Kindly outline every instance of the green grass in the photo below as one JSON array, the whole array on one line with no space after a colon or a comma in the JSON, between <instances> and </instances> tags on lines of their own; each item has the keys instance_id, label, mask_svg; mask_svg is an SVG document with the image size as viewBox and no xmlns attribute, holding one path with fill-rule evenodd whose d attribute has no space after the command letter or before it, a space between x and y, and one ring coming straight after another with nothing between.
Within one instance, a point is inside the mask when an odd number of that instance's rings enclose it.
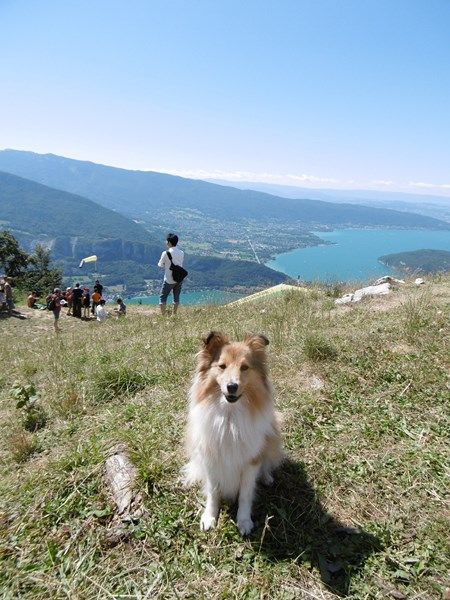
<instances>
[{"instance_id":1,"label":"green grass","mask_svg":"<svg viewBox=\"0 0 450 600\"><path fill-rule=\"evenodd\" d=\"M448 323L449 279L441 278L423 290L409 284L390 296L335 310L328 290L316 287L311 294L290 294L235 307L181 308L178 317L161 318L134 307L126 318L99 324L61 317L63 333L57 337L52 330L51 315L41 314L26 321L2 320L2 360L0 368L0 434L4 441L0 449L0 587L4 598L221 598L318 598L383 599L402 595L406 598L441 598L447 584L449 545L446 505L448 482ZM268 351L278 410L283 414L283 435L288 461L278 470L273 488L260 489L254 510L255 532L243 541L233 523L236 507L223 507L217 529L205 534L198 527L202 498L199 490L183 488L180 481L187 396L201 335L211 329L222 330L237 338L249 331L264 333L270 340ZM108 543L108 530L112 526L113 510L104 482L104 462L110 447L125 442L136 467L145 511L139 522L129 526L129 536L115 546ZM15 383L35 386L46 418L44 426L31 433L24 429L22 418L8 392ZM313 389L308 383L313 375L325 382L321 389Z\"/></svg>"},{"instance_id":2,"label":"green grass","mask_svg":"<svg viewBox=\"0 0 450 600\"><path fill-rule=\"evenodd\" d=\"M304 341L304 352L307 359L314 361L319 361L336 358L337 352L333 345L327 340L322 337L312 334L314 335L307 335Z\"/></svg>"}]
</instances>

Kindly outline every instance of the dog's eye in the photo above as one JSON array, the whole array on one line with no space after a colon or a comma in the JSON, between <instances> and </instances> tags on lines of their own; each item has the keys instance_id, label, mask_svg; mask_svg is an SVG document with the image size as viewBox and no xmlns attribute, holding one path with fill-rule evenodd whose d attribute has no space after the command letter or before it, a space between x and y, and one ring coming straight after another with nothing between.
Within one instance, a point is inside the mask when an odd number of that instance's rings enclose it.
<instances>
[{"instance_id":1,"label":"dog's eye","mask_svg":"<svg viewBox=\"0 0 450 600\"><path fill-rule=\"evenodd\" d=\"M220 369L225 370L226 368L226 364L222 363L218 365Z\"/></svg>"},{"instance_id":2,"label":"dog's eye","mask_svg":"<svg viewBox=\"0 0 450 600\"><path fill-rule=\"evenodd\" d=\"M249 366L245 364L243 364L244 365L241 365L240 369L242 370L240 371L245 371L249 369Z\"/></svg>"}]
</instances>

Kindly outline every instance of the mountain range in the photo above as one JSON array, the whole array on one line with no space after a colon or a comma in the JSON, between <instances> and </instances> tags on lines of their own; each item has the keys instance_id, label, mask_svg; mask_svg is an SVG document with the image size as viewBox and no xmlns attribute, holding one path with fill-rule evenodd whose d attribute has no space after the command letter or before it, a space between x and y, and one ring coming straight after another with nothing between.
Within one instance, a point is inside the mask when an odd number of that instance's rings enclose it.
<instances>
[{"instance_id":1,"label":"mountain range","mask_svg":"<svg viewBox=\"0 0 450 600\"><path fill-rule=\"evenodd\" d=\"M56 189L4 172L0 172L0 229L8 229L28 251L38 242L52 250L52 256L61 262L66 274L79 278L78 264L81 258L93 254L97 254L106 285L126 285L129 291L139 291L145 288L147 280L159 281L162 275L156 265L162 251L163 237L149 233L142 225L112 210L105 208L86 198ZM286 276L261 264L245 261L234 261L223 258L213 258L191 255L188 259L190 278L187 288L208 288L241 287L243 280L249 287L273 285L286 280Z\"/></svg>"},{"instance_id":2,"label":"mountain range","mask_svg":"<svg viewBox=\"0 0 450 600\"><path fill-rule=\"evenodd\" d=\"M108 285L124 284L136 291L148 286L155 290L161 275L156 266L167 231L173 229L180 233L189 250L187 254L189 277L186 289L253 287L273 285L286 280L286 276L259 263L272 255L292 248L323 243L313 232L325 229L343 227L370 227L415 228L450 230L450 223L422 215L348 203L340 204L321 200L285 198L258 191L241 189L154 172L132 171L53 155L11 150L0 151L0 205L0 227L9 229L30 249L37 241L52 249L54 257L63 261L66 274L76 276L78 259L97 253Z\"/></svg>"},{"instance_id":3,"label":"mountain range","mask_svg":"<svg viewBox=\"0 0 450 600\"><path fill-rule=\"evenodd\" d=\"M233 187L243 190L249 190L260 191L274 195L292 199L303 197L335 203L356 204L405 212L412 212L450 222L450 197L436 195L359 189L352 190L334 189L327 188L323 189L316 189L262 182L249 182L245 181L235 182L210 179L209 182Z\"/></svg>"},{"instance_id":4,"label":"mountain range","mask_svg":"<svg viewBox=\"0 0 450 600\"><path fill-rule=\"evenodd\" d=\"M377 226L441 229L450 229L450 224L423 215L350 204L337 204L320 200L284 198L253 190L242 190L198 180L187 179L162 173L146 171L132 171L53 155L11 150L0 151L0 170L33 180L43 184L91 199L103 206L133 217L153 214L157 217L173 209L199 211L204 217L232 223L237 219L254 219L264 222L275 220L298 221L307 226L321 225L335 227L352 226L356 227Z\"/></svg>"}]
</instances>

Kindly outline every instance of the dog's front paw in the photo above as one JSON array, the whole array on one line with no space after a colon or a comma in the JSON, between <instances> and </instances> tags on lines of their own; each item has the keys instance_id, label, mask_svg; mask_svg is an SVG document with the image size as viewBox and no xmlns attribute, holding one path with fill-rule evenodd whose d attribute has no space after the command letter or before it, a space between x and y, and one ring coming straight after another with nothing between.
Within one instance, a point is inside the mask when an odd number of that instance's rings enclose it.
<instances>
[{"instance_id":1,"label":"dog's front paw","mask_svg":"<svg viewBox=\"0 0 450 600\"><path fill-rule=\"evenodd\" d=\"M246 519L238 519L237 524L238 529L242 536L245 536L249 534L252 530L254 526L254 524L250 517Z\"/></svg>"},{"instance_id":2,"label":"dog's front paw","mask_svg":"<svg viewBox=\"0 0 450 600\"><path fill-rule=\"evenodd\" d=\"M210 514L211 513L204 512L201 517L200 523L200 527L202 531L207 531L210 529L215 527L217 521L215 516Z\"/></svg>"}]
</instances>

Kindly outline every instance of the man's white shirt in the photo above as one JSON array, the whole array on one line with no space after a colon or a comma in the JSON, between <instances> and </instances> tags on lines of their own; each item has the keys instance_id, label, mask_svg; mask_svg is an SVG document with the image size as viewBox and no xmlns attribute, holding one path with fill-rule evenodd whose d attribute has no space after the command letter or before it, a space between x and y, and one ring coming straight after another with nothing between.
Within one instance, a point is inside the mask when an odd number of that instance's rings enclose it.
<instances>
[{"instance_id":1,"label":"man's white shirt","mask_svg":"<svg viewBox=\"0 0 450 600\"><path fill-rule=\"evenodd\" d=\"M158 263L158 267L165 269L164 280L165 281L170 284L174 284L176 283L173 278L171 270L170 271L171 261L167 255L167 251L164 251L161 255L161 257ZM181 266L183 265L184 256L184 252L176 246L169 249L174 264Z\"/></svg>"}]
</instances>

